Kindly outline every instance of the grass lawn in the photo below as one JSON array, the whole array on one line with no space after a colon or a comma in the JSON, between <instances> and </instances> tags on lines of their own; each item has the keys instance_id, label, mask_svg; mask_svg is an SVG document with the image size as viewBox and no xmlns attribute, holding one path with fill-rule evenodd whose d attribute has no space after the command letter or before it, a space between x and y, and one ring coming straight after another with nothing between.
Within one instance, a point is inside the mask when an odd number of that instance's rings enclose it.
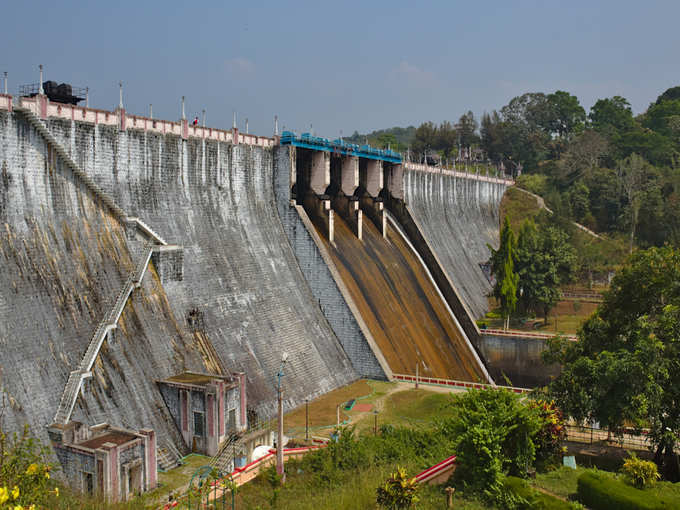
<instances>
[{"instance_id":1,"label":"grass lawn","mask_svg":"<svg viewBox=\"0 0 680 510\"><path fill-rule=\"evenodd\" d=\"M531 485L545 490L563 498L568 498L576 494L577 490L577 481L578 477L589 469L581 467L574 469L563 466L556 470L538 474L534 480L530 480Z\"/></svg>"},{"instance_id":2,"label":"grass lawn","mask_svg":"<svg viewBox=\"0 0 680 510\"><path fill-rule=\"evenodd\" d=\"M309 403L309 416L310 434L327 436L336 425L337 415L336 409L338 404L343 404L351 399L357 399L357 402L373 404L390 391L393 391L396 385L392 383L362 379L351 384L328 393ZM299 437L304 435L305 429L305 404L299 407L285 415L284 420L286 435ZM354 412L346 412L341 406L340 415L341 422L350 419L358 414Z\"/></svg>"},{"instance_id":3,"label":"grass lawn","mask_svg":"<svg viewBox=\"0 0 680 510\"><path fill-rule=\"evenodd\" d=\"M513 187L507 189L502 199L500 207L500 212L501 224L506 215L508 216L512 230L516 233L518 233L525 219L532 219L536 217L540 211L538 204L535 198Z\"/></svg>"},{"instance_id":4,"label":"grass lawn","mask_svg":"<svg viewBox=\"0 0 680 510\"><path fill-rule=\"evenodd\" d=\"M561 333L566 334L576 334L578 330L585 320L596 310L598 303L571 299L559 301L549 316L547 323L543 323L541 319L536 319L540 321L537 328L534 325L534 321L526 321L525 323L515 320L511 320L510 324L510 328L514 330L527 331L551 334ZM498 317L496 298L489 298L489 305L492 311L490 314L491 318L486 317L482 319L489 328L498 329L503 329L503 319ZM557 326L554 324L557 320Z\"/></svg>"},{"instance_id":5,"label":"grass lawn","mask_svg":"<svg viewBox=\"0 0 680 510\"><path fill-rule=\"evenodd\" d=\"M341 407L340 414L340 421L357 425L357 431L373 430L375 423L374 410L378 410L377 419L378 427L387 423L393 425L418 426L429 421L439 413L441 407L447 400L448 394L424 388L418 390L383 381L360 380L331 392L309 403L310 435L329 437L336 426L336 406L342 404L353 398L357 399L357 404L370 404L372 409L365 411L354 410L346 411ZM303 405L285 415L284 424L287 435L303 439L305 431L305 406Z\"/></svg>"},{"instance_id":6,"label":"grass lawn","mask_svg":"<svg viewBox=\"0 0 680 510\"><path fill-rule=\"evenodd\" d=\"M275 507L279 510L372 510L376 509L376 490L390 474L394 467L380 467L372 466L357 472L343 474L342 478L321 488L313 482L314 474L302 472L298 469L293 468L294 464L286 464L291 468L288 472L286 484L278 491L276 504L272 506L274 493L270 484L262 476L242 487L237 495L237 508L251 509ZM446 508L446 494L443 486L422 486L419 493L420 500L417 507L421 510L432 510ZM457 493L454 500L456 509L473 510L488 510L492 508L474 499L466 498L464 494ZM410 474L417 474L417 469L407 469Z\"/></svg>"},{"instance_id":7,"label":"grass lawn","mask_svg":"<svg viewBox=\"0 0 680 510\"><path fill-rule=\"evenodd\" d=\"M415 427L428 424L436 417L442 414L442 408L449 399L449 394L431 391L422 387L417 390L413 389L407 389L389 394L384 400L378 414L378 428L383 424L390 424L396 426L408 426ZM369 412L357 420L357 427L358 431L374 429L375 417Z\"/></svg>"}]
</instances>

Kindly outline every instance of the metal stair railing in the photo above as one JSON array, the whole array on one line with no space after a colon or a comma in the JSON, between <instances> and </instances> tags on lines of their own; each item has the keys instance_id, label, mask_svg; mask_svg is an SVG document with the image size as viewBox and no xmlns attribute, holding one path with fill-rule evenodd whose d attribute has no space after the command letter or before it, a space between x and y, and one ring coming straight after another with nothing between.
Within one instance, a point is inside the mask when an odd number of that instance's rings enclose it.
<instances>
[{"instance_id":1,"label":"metal stair railing","mask_svg":"<svg viewBox=\"0 0 680 510\"><path fill-rule=\"evenodd\" d=\"M85 184L87 188L107 206L119 220L125 222L134 221L138 229L158 244L167 245L167 242L149 226L140 219L133 217L128 217L124 211L115 203L111 196L98 185L94 181L86 172L82 170L66 151L56 138L52 134L44 123L28 108L20 106L15 106L13 110L23 115L26 119L50 145L54 148L57 153L77 177Z\"/></svg>"},{"instance_id":2,"label":"metal stair railing","mask_svg":"<svg viewBox=\"0 0 680 510\"><path fill-rule=\"evenodd\" d=\"M119 219L124 220L126 216L123 210L114 203L113 199L84 172L80 168L52 134L46 126L30 109L20 106L14 108L14 111L21 113L27 120L54 149L57 153L75 174L81 179L94 195L98 197Z\"/></svg>"},{"instance_id":3,"label":"metal stair railing","mask_svg":"<svg viewBox=\"0 0 680 510\"><path fill-rule=\"evenodd\" d=\"M226 472L230 463L234 462L234 454L236 450L243 446L242 438L243 437L236 433L231 433L222 443L216 455L210 460L209 465L221 472Z\"/></svg>"},{"instance_id":4,"label":"metal stair railing","mask_svg":"<svg viewBox=\"0 0 680 510\"><path fill-rule=\"evenodd\" d=\"M150 242L145 244L145 254L140 260L134 269L130 272L126 281L118 295L111 310L105 315L98 325L81 360L78 370L71 372L63 393L59 406L55 415L54 421L58 423L67 423L71 416L84 377L88 377L107 334L110 330L115 328L116 324L133 289L140 284L153 252Z\"/></svg>"}]
</instances>

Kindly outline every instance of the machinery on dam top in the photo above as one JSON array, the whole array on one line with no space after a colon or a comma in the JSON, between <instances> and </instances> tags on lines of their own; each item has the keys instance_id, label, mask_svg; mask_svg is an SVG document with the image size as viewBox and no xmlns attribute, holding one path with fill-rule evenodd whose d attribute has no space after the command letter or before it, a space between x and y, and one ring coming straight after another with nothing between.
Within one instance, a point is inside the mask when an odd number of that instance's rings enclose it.
<instances>
[{"instance_id":1,"label":"machinery on dam top","mask_svg":"<svg viewBox=\"0 0 680 510\"><path fill-rule=\"evenodd\" d=\"M299 137L294 133L290 131L283 131L280 141L281 145L289 145L311 149L370 159L387 161L398 164L402 162L402 155L389 149L380 149L372 147L369 145L361 145L348 143L341 139L336 139L330 142L328 139L314 136L309 133L302 133Z\"/></svg>"}]
</instances>

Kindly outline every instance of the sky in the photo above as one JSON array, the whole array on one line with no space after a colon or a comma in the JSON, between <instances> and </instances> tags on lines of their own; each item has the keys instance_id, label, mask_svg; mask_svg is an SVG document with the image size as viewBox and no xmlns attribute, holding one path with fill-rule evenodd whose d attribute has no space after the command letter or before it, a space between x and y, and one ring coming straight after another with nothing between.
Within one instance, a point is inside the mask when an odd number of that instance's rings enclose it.
<instances>
[{"instance_id":1,"label":"sky","mask_svg":"<svg viewBox=\"0 0 680 510\"><path fill-rule=\"evenodd\" d=\"M45 66L45 79L90 88L90 106L111 110L118 105L118 82L123 81L125 109L132 114L147 115L151 102L155 118L175 120L180 117L180 97L186 96L186 117L207 114L207 126L230 128L234 110L240 130L248 117L251 134L272 135L275 115L279 115L279 127L302 132L312 129L317 135L329 137L395 126L418 125L425 121L455 121L469 109L477 115L500 108L521 93L565 90L577 96L587 112L596 99L620 95L628 99L635 113L640 113L667 88L679 85L680 1L601 0L393 1L218 1L182 2L147 0L106 2L34 1L4 3L0 23L0 72L8 71L9 93L16 93L19 85L38 82L38 64Z\"/></svg>"}]
</instances>

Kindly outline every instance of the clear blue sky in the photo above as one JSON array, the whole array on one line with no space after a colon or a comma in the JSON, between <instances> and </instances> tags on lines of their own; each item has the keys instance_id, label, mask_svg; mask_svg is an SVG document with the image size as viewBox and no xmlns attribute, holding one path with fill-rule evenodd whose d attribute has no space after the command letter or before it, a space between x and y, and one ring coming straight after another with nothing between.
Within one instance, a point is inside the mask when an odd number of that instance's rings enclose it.
<instances>
[{"instance_id":1,"label":"clear blue sky","mask_svg":"<svg viewBox=\"0 0 680 510\"><path fill-rule=\"evenodd\" d=\"M577 95L587 111L597 98L621 95L629 100L637 114L667 88L679 84L680 2L655 0L571 1L525 0L416 2L222 1L181 2L155 1L76 2L53 0L49 2L6 2L0 10L0 71L9 71L10 92L15 93L19 84L37 82L37 67L41 62L46 68L45 78L91 88L91 106L111 109L118 104L118 80L124 81L125 105L130 113L146 114L152 102L156 118L178 119L180 96L186 95L188 117L207 109L209 126L230 127L233 109L238 112L239 128L247 115L252 133L271 135L274 113L279 115L281 126L303 131L312 123L317 134L332 137L340 134L429 121L455 120L469 108L477 115L502 106L523 92L565 90Z\"/></svg>"}]
</instances>

